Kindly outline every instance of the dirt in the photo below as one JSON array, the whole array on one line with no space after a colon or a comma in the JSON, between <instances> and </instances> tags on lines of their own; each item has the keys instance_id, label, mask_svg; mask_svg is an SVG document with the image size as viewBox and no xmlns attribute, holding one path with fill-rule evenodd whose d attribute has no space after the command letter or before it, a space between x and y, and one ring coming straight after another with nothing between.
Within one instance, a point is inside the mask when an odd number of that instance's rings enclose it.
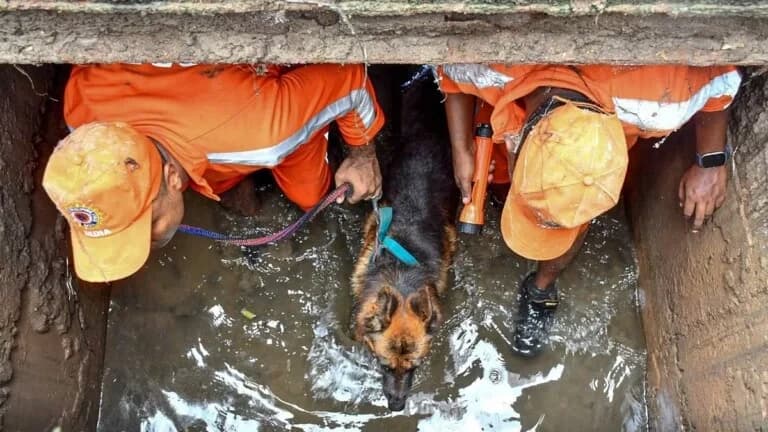
<instances>
[{"instance_id":1,"label":"dirt","mask_svg":"<svg viewBox=\"0 0 768 432\"><path fill-rule=\"evenodd\" d=\"M649 359L648 378L651 418L656 430L671 430L683 427L695 430L765 430L768 420L768 318L768 203L765 193L768 173L768 80L764 75L747 81L735 104L728 138L736 150L735 162L731 168L727 201L704 230L694 235L678 208L677 187L681 175L691 162L693 138L690 130L668 141L657 151L648 146L631 157L635 170L629 190L630 218L633 224L640 268L640 285L644 293L643 314Z\"/></svg>"},{"instance_id":2,"label":"dirt","mask_svg":"<svg viewBox=\"0 0 768 432\"><path fill-rule=\"evenodd\" d=\"M2 264L0 271L0 369L0 395L3 403L1 409L3 431L49 430L59 425L66 430L84 430L96 423L107 293L103 288L78 287L68 271L64 223L39 186L44 162L58 138L64 133L58 100L61 87L54 84L55 67L26 67L0 66L0 185L0 228Z\"/></svg>"},{"instance_id":3,"label":"dirt","mask_svg":"<svg viewBox=\"0 0 768 432\"><path fill-rule=\"evenodd\" d=\"M3 407L9 395L8 383L14 377L11 356L18 331L17 323L21 315L22 293L30 278L28 271L32 261L27 242L32 223L30 193L33 187L31 183L34 154L32 145L19 145L19 143L29 142L36 130L39 110L44 100L31 93L31 89L23 76L10 67L3 67L0 71L0 147L0 183L3 187L0 191L0 234L2 238L0 245L0 254L3 264L0 268L0 284L3 288L0 294L0 396ZM33 73L40 81L45 82L45 74ZM7 410L4 406L0 414ZM22 96L17 98L11 95Z\"/></svg>"},{"instance_id":4,"label":"dirt","mask_svg":"<svg viewBox=\"0 0 768 432\"><path fill-rule=\"evenodd\" d=\"M683 63L700 65L722 63L759 64L768 62L768 20L765 6L740 2L729 6L709 1L683 2L672 4L594 1L518 2L454 2L442 1L420 2L387 1L379 2L294 0L290 1L176 2L62 2L17 0L0 4L0 62L16 63L147 62L298 63L321 62L419 63L465 62L574 63Z\"/></svg>"}]
</instances>

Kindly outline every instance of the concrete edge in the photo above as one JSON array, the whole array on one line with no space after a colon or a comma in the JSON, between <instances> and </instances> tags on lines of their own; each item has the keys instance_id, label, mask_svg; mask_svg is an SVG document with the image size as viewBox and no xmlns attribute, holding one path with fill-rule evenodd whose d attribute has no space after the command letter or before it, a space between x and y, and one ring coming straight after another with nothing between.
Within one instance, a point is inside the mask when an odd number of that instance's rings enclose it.
<instances>
[{"instance_id":1,"label":"concrete edge","mask_svg":"<svg viewBox=\"0 0 768 432\"><path fill-rule=\"evenodd\" d=\"M588 63L627 64L660 64L681 63L693 65L732 64L747 65L768 64L768 15L762 16L758 7L751 16L718 14L683 17L671 15L614 12L561 16L535 12L508 12L534 6L506 7L505 12L492 13L498 6L440 3L440 12L422 12L439 8L431 4L407 5L402 2L373 2L379 6L371 6L364 2L341 2L330 5L302 0L283 2L243 2L197 5L178 2L161 5L155 2L121 7L89 2L32 2L22 7L16 0L0 7L0 63L42 64L47 63L179 62L186 63L423 63L488 62L581 64ZM449 12L453 8L473 7L484 13ZM629 5L615 5L613 11Z\"/></svg>"},{"instance_id":2,"label":"concrete edge","mask_svg":"<svg viewBox=\"0 0 768 432\"><path fill-rule=\"evenodd\" d=\"M357 0L336 2L317 0L243 0L218 3L212 2L193 2L181 0L172 1L132 2L85 1L77 2L57 0L41 1L7 0L0 4L0 11L22 11L37 10L79 13L166 13L189 14L246 13L286 10L304 11L324 8L360 16L405 15L444 13L482 14L537 13L558 16L595 16L605 13L616 13L641 16L657 14L679 17L710 16L738 16L749 17L768 16L768 4L718 4L680 1L673 2L638 4L634 2L607 4L603 2L563 1L556 5L551 2L503 3L488 3L480 1L440 1L422 2L394 1L371 1Z\"/></svg>"}]
</instances>

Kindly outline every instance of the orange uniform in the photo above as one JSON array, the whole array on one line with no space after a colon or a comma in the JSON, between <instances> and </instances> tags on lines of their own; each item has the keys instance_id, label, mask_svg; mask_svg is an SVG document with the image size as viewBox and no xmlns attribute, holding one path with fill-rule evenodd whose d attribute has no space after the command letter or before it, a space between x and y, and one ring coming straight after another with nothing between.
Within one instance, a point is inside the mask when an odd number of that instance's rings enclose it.
<instances>
[{"instance_id":1,"label":"orange uniform","mask_svg":"<svg viewBox=\"0 0 768 432\"><path fill-rule=\"evenodd\" d=\"M181 164L189 175L193 189L212 199L218 199L218 194L232 187L248 174L263 168L271 168L277 182L288 198L303 208L311 207L326 193L331 181L331 174L326 158L328 124L335 119L347 145L362 145L368 143L384 124L384 118L363 65L320 65L304 66L288 71L273 66L262 68L246 65L170 65L162 66L121 64L74 66L66 88L64 112L66 123L72 128L94 121L122 121L161 143Z\"/></svg>"},{"instance_id":2,"label":"orange uniform","mask_svg":"<svg viewBox=\"0 0 768 432\"><path fill-rule=\"evenodd\" d=\"M494 141L502 142L505 134L515 135L521 132L527 114L521 99L540 87L557 87L579 92L609 112L615 112L622 123L628 147L632 147L638 138L663 137L683 126L697 111L719 111L727 108L737 92L741 81L738 71L733 66L700 67L678 66L618 66L510 65L450 64L438 68L441 90L447 93L464 93L474 95L494 106L491 122L494 132ZM496 169L502 177L506 170Z\"/></svg>"}]
</instances>

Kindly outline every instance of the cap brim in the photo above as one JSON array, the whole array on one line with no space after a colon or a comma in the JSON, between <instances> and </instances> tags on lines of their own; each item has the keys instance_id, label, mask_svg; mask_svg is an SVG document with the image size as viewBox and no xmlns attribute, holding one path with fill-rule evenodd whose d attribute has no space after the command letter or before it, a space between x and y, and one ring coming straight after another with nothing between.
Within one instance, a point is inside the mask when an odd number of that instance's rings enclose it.
<instances>
[{"instance_id":1,"label":"cap brim","mask_svg":"<svg viewBox=\"0 0 768 432\"><path fill-rule=\"evenodd\" d=\"M569 250L583 227L550 229L542 227L532 220L527 211L518 201L514 195L512 187L508 194L501 217L501 229L503 237L508 247L518 254L531 260L544 261L560 257Z\"/></svg>"},{"instance_id":2,"label":"cap brim","mask_svg":"<svg viewBox=\"0 0 768 432\"><path fill-rule=\"evenodd\" d=\"M85 236L82 231L70 229L75 271L80 279L90 282L107 282L122 279L136 273L144 264L147 260L150 252L151 236L151 206L135 221L121 232L104 237L96 238Z\"/></svg>"}]
</instances>

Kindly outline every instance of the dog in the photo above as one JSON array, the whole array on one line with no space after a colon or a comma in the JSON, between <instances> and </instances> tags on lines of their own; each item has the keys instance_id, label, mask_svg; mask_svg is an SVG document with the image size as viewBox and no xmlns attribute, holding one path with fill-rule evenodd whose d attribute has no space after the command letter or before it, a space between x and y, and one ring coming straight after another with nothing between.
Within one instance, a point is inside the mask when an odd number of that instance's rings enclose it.
<instances>
[{"instance_id":1,"label":"dog","mask_svg":"<svg viewBox=\"0 0 768 432\"><path fill-rule=\"evenodd\" d=\"M352 324L354 338L368 347L376 357L381 368L384 392L391 410L398 411L403 409L412 384L415 369L423 363L429 352L432 338L444 319L439 297L446 291L449 270L456 247L455 215L458 202L458 192L454 182L446 120L441 94L431 80L415 82L402 96L400 104L400 146L395 153L383 185L383 195L380 205L391 207L393 216L387 233L415 258L417 263L406 264L387 249L379 248L379 214L373 213L368 216L363 229L363 242L351 279L354 301Z\"/></svg>"}]
</instances>

